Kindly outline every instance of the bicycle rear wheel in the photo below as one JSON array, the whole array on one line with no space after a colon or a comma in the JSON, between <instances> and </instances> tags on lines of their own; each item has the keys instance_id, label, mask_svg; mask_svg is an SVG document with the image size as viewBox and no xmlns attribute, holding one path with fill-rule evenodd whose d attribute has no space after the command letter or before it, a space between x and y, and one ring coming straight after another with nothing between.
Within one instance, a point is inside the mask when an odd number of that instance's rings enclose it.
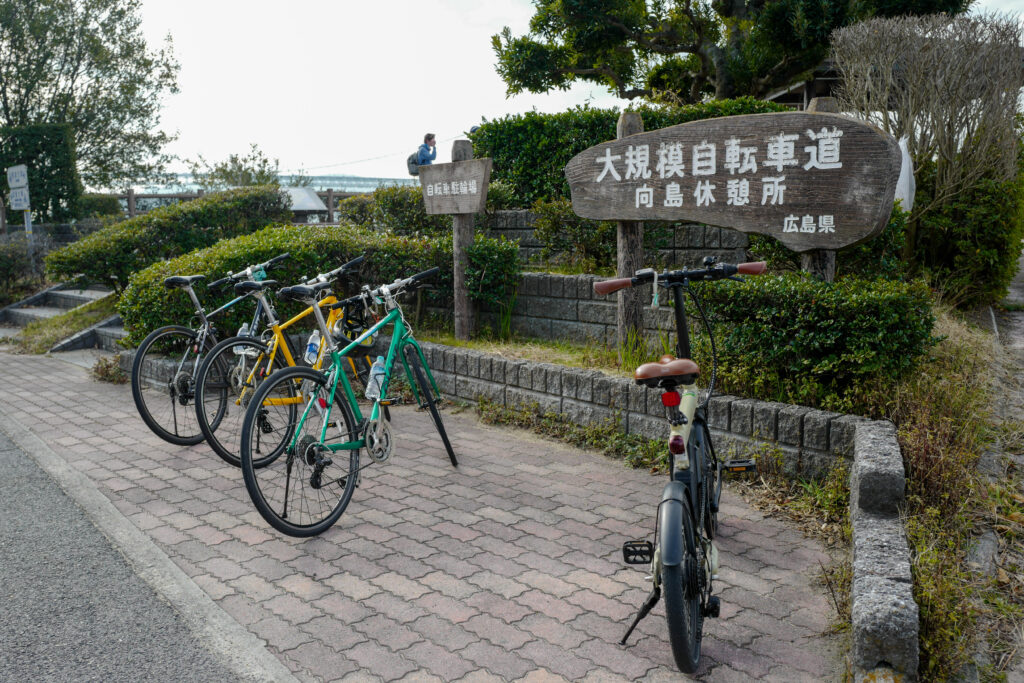
<instances>
[{"instance_id":1,"label":"bicycle rear wheel","mask_svg":"<svg viewBox=\"0 0 1024 683\"><path fill-rule=\"evenodd\" d=\"M195 445L204 439L196 417L194 404L195 374L204 352L213 346L208 337L202 351L196 347L197 333L192 329L181 326L165 326L152 331L138 347L133 363L131 382L133 400L144 422L160 438L177 445Z\"/></svg>"},{"instance_id":2,"label":"bicycle rear wheel","mask_svg":"<svg viewBox=\"0 0 1024 683\"><path fill-rule=\"evenodd\" d=\"M679 529L659 529L661 535L682 534L683 559L680 564L673 566L661 566L661 585L665 602L665 608L670 643L677 666L685 673L695 673L700 659L703 620L702 597L705 580L703 566L698 556L698 542L693 518L689 506L684 503L682 507L682 523ZM678 538L672 541L660 542L659 547L663 548L670 542L679 543Z\"/></svg>"},{"instance_id":3,"label":"bicycle rear wheel","mask_svg":"<svg viewBox=\"0 0 1024 683\"><path fill-rule=\"evenodd\" d=\"M280 353L276 354L270 367L268 345L253 337L234 337L221 342L212 349L201 366L196 381L196 415L199 426L207 442L219 457L236 468L241 466L241 441L245 410L256 389L269 375L285 366ZM262 466L258 460L256 466Z\"/></svg>"},{"instance_id":4,"label":"bicycle rear wheel","mask_svg":"<svg viewBox=\"0 0 1024 683\"><path fill-rule=\"evenodd\" d=\"M336 522L347 506L357 484L359 468L359 449L331 451L325 446L357 440L356 426L350 408L338 390L327 424L327 438L322 441L320 437L327 415L330 386L326 375L310 368L294 367L279 371L263 382L255 392L245 415L241 446L241 467L247 490L261 516L278 531L291 536L306 537L322 533Z\"/></svg>"},{"instance_id":5,"label":"bicycle rear wheel","mask_svg":"<svg viewBox=\"0 0 1024 683\"><path fill-rule=\"evenodd\" d=\"M437 407L436 400L432 384L427 379L419 356L414 347L409 346L406 351L406 357L419 389L418 401L421 408L427 407L437 430L442 440L447 453L453 466L458 466L458 461L451 445Z\"/></svg>"}]
</instances>

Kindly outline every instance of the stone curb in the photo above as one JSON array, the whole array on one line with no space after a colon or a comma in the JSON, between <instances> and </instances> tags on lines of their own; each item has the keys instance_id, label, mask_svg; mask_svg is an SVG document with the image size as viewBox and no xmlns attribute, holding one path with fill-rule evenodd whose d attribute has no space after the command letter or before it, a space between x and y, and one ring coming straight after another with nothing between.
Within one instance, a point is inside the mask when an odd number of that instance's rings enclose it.
<instances>
[{"instance_id":1,"label":"stone curb","mask_svg":"<svg viewBox=\"0 0 1024 683\"><path fill-rule=\"evenodd\" d=\"M905 500L905 472L894 425L886 421L865 422L856 425L854 443L854 462L851 474L850 512L853 531L853 577L851 594L853 635L852 656L855 680L916 680L919 661L919 609L913 597L909 546L899 512Z\"/></svg>"}]
</instances>

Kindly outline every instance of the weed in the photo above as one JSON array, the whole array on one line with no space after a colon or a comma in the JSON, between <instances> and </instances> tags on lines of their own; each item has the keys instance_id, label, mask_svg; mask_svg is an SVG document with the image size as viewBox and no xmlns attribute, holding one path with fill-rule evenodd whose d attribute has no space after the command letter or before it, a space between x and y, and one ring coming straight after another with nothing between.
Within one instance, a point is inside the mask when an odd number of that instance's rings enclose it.
<instances>
[{"instance_id":1,"label":"weed","mask_svg":"<svg viewBox=\"0 0 1024 683\"><path fill-rule=\"evenodd\" d=\"M500 310L498 320L498 338L502 340L508 340L512 338L512 316L518 294L514 289L508 300L500 304Z\"/></svg>"},{"instance_id":2,"label":"weed","mask_svg":"<svg viewBox=\"0 0 1024 683\"><path fill-rule=\"evenodd\" d=\"M123 384L128 381L129 375L120 367L119 356L116 355L112 357L102 357L98 359L91 370L93 378L99 381L107 382L117 384Z\"/></svg>"}]
</instances>

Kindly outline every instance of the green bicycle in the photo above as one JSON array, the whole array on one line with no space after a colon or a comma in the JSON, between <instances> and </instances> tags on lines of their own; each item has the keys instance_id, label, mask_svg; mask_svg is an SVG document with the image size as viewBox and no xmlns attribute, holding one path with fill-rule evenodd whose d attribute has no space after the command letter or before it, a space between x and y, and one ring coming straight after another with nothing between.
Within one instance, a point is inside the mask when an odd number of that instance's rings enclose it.
<instances>
[{"instance_id":1,"label":"green bicycle","mask_svg":"<svg viewBox=\"0 0 1024 683\"><path fill-rule=\"evenodd\" d=\"M259 385L248 406L242 429L241 464L246 487L258 511L271 526L288 536L305 537L320 534L336 522L347 507L363 469L373 463L385 463L392 455L393 441L388 406L395 401L388 394L395 364L400 360L419 407L428 409L453 466L459 465L436 406L440 393L396 298L416 288L440 270L435 268L372 290L365 286L360 294L326 307L343 309L347 320L351 309L367 310L383 305L386 315L341 349L328 328L316 299L330 284L286 287L277 292L280 297L310 304L323 338L327 339L330 360L322 371L304 367L280 369ZM369 384L376 383L377 395L368 416L364 416L344 369L345 356L362 347L360 343L389 325L393 326L390 345L381 371L371 373ZM360 452L364 447L371 463L360 465Z\"/></svg>"}]
</instances>

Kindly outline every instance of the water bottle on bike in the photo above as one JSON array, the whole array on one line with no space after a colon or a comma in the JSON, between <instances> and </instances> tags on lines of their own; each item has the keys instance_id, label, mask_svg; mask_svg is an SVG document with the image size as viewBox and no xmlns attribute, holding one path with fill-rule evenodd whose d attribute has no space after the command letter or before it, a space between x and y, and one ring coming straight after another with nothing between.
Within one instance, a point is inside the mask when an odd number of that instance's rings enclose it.
<instances>
[{"instance_id":1,"label":"water bottle on bike","mask_svg":"<svg viewBox=\"0 0 1024 683\"><path fill-rule=\"evenodd\" d=\"M373 402L381 399L381 388L386 374L385 361L384 357L379 355L370 368L369 375L366 386L365 394L366 398Z\"/></svg>"}]
</instances>

